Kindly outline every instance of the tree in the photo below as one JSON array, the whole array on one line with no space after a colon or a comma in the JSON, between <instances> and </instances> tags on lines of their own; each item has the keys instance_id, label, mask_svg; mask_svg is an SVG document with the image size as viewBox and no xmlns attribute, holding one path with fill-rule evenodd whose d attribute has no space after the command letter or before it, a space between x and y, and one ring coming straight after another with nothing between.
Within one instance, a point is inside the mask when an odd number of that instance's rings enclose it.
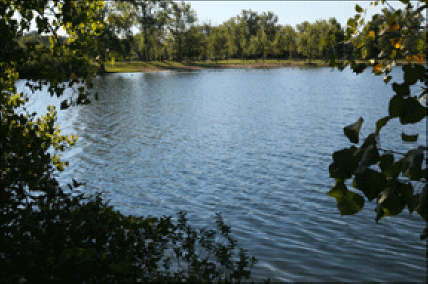
<instances>
[{"instance_id":1,"label":"tree","mask_svg":"<svg viewBox=\"0 0 428 284\"><path fill-rule=\"evenodd\" d=\"M217 230L195 229L188 225L185 214L180 213L176 222L171 221L171 217L149 218L123 215L102 200L100 195L85 197L74 190L82 185L73 179L65 188L60 187L56 176L68 164L60 159L59 153L74 145L77 136L62 136L56 124L56 108L49 106L46 116L37 117L35 112L31 114L24 108L29 95L23 92L18 93L15 85L18 75L15 68L30 60L39 61L42 56L59 57L71 66L61 65L61 69L47 64L39 69L39 77L27 82L29 89L33 92L46 86L51 95L61 97L66 89L74 87L77 95L62 101L61 109L89 103L93 96L90 91L92 85L91 50L96 47L96 40L103 34L104 24L98 21L98 15L104 7L103 1L80 0L76 1L59 1L43 0L35 1L0 1L0 215L0 280L8 282L24 281L37 282L104 282L193 281L239 281L250 278L250 269L255 260L248 257L244 250L237 250L236 242L230 235L230 228L224 224L220 216L217 220ZM29 30L31 21L35 18L39 34L48 34L51 42L50 47L36 48L35 44L28 44L26 50L20 47L17 39ZM58 40L57 33L60 27L64 27L68 36L68 43L64 44ZM177 270L170 269L173 262L177 263ZM48 18L48 11L53 18Z\"/></svg>"},{"instance_id":2,"label":"tree","mask_svg":"<svg viewBox=\"0 0 428 284\"><path fill-rule=\"evenodd\" d=\"M200 26L201 40L201 53L200 55L201 59L206 60L209 58L209 53L208 49L209 39L210 33L211 35L212 26L211 22L205 22Z\"/></svg>"},{"instance_id":3,"label":"tree","mask_svg":"<svg viewBox=\"0 0 428 284\"><path fill-rule=\"evenodd\" d=\"M250 37L250 41L248 45L248 55L252 56L252 57L256 58L259 56L261 44L257 35L253 35Z\"/></svg>"},{"instance_id":4,"label":"tree","mask_svg":"<svg viewBox=\"0 0 428 284\"><path fill-rule=\"evenodd\" d=\"M105 24L101 34L97 37L95 45L90 54L99 64L101 73L106 73L105 63L109 61L114 61L116 57L123 58L130 53L131 45L133 38L131 29L136 22L136 10L133 5L126 2L118 1L114 2L103 3L102 7L97 14L97 21Z\"/></svg>"},{"instance_id":5,"label":"tree","mask_svg":"<svg viewBox=\"0 0 428 284\"><path fill-rule=\"evenodd\" d=\"M244 34L247 42L249 42L251 36L256 36L257 32L260 28L260 23L259 21L260 17L257 12L255 12L250 9L251 10L242 10L241 15L237 17L243 27L245 32Z\"/></svg>"},{"instance_id":6,"label":"tree","mask_svg":"<svg viewBox=\"0 0 428 284\"><path fill-rule=\"evenodd\" d=\"M302 55L310 59L325 57L326 55L326 49L324 41L327 36L330 29L334 30L338 27L333 27L333 25L329 24L324 20L319 20L312 24L311 24L306 21L303 23L297 26L299 33L297 43L298 48L298 52Z\"/></svg>"},{"instance_id":7,"label":"tree","mask_svg":"<svg viewBox=\"0 0 428 284\"><path fill-rule=\"evenodd\" d=\"M227 52L226 47L227 49L227 38L226 29L222 26L217 26L212 28L210 32L210 36L208 38L208 57L217 61L217 60L226 56Z\"/></svg>"},{"instance_id":8,"label":"tree","mask_svg":"<svg viewBox=\"0 0 428 284\"><path fill-rule=\"evenodd\" d=\"M122 59L126 57L130 54L133 42L133 34L132 29L137 22L137 15L135 6L127 2L120 1L109 3L108 8L109 8L107 17L105 22L105 26L103 34L109 34L110 41L102 39L99 40L100 43L104 43L106 46L104 50L109 50L109 53Z\"/></svg>"},{"instance_id":9,"label":"tree","mask_svg":"<svg viewBox=\"0 0 428 284\"><path fill-rule=\"evenodd\" d=\"M260 29L264 31L264 32L267 36L267 40L270 42L274 42L275 36L278 30L278 28L276 25L278 21L278 17L272 12L265 13L265 12L260 16L259 17L260 24Z\"/></svg>"},{"instance_id":10,"label":"tree","mask_svg":"<svg viewBox=\"0 0 428 284\"><path fill-rule=\"evenodd\" d=\"M345 37L344 32L344 31L341 26L334 17L329 19L328 24L328 29L329 39L330 41L335 47L334 53L336 54L338 58L343 58L344 54L344 49L343 42Z\"/></svg>"},{"instance_id":11,"label":"tree","mask_svg":"<svg viewBox=\"0 0 428 284\"><path fill-rule=\"evenodd\" d=\"M169 31L172 36L172 42L174 46L176 60L181 61L183 58L184 49L183 46L186 35L189 31L194 25L197 20L196 14L189 4L187 4L183 1L179 3L172 2L172 6L171 17L170 16L167 23Z\"/></svg>"},{"instance_id":12,"label":"tree","mask_svg":"<svg viewBox=\"0 0 428 284\"><path fill-rule=\"evenodd\" d=\"M149 54L152 46L151 45L150 37L153 34L156 27L156 22L157 18L156 13L156 4L157 4L155 0L146 1L138 0L131 0L136 8L137 12L137 20L140 26L143 38L143 47L141 51L139 51L139 56L141 60L145 61L149 60Z\"/></svg>"},{"instance_id":13,"label":"tree","mask_svg":"<svg viewBox=\"0 0 428 284\"><path fill-rule=\"evenodd\" d=\"M235 18L231 18L226 22L222 25L226 28L227 32L227 40L226 44L227 50L227 54L229 59L233 57L237 57L239 50L239 40L240 38L238 26L235 20Z\"/></svg>"},{"instance_id":14,"label":"tree","mask_svg":"<svg viewBox=\"0 0 428 284\"><path fill-rule=\"evenodd\" d=\"M288 52L289 59L291 60L292 58L292 53L297 50L296 39L296 33L293 27L286 25L288 26L280 27L278 32L276 34L275 40L273 44L273 46L274 52L280 56L285 52Z\"/></svg>"},{"instance_id":15,"label":"tree","mask_svg":"<svg viewBox=\"0 0 428 284\"><path fill-rule=\"evenodd\" d=\"M185 34L183 44L184 49L183 47L184 52L183 54L185 58L189 59L194 60L197 58L199 58L203 51L203 39L201 31L202 28L197 26L192 26Z\"/></svg>"},{"instance_id":16,"label":"tree","mask_svg":"<svg viewBox=\"0 0 428 284\"><path fill-rule=\"evenodd\" d=\"M259 17L258 13L253 11L251 10L242 10L240 15L237 16L237 19L240 30L241 37L240 42L241 49L240 54L247 58L252 55L253 46L255 41L254 37L257 37L257 32L260 28L259 23Z\"/></svg>"},{"instance_id":17,"label":"tree","mask_svg":"<svg viewBox=\"0 0 428 284\"><path fill-rule=\"evenodd\" d=\"M354 54L348 54L346 63L336 61L335 55L330 58L330 65L341 70L348 64L356 74L363 72L367 67L372 66L372 71L376 76L384 75L384 81L386 85L392 78L389 74L397 58L406 58L406 63L402 66L403 74L403 83L392 83L393 95L389 102L388 115L379 119L376 123L376 130L365 138L363 143L359 146L360 131L364 120L360 118L355 123L344 128L344 133L354 145L340 150L333 153L333 163L329 166L330 177L336 179L336 184L327 194L332 197L336 198L339 211L344 215L354 214L362 210L366 198L370 201L377 200L375 222L385 217L400 214L406 206L411 214L414 210L427 222L426 200L427 190L427 145L417 145L418 136L403 132L399 134L405 143L412 143L416 146L405 154L395 149L386 149L381 146L381 131L386 124L393 120L398 120L403 126L412 124L425 122L426 128L427 106L426 100L428 85L428 78L427 69L423 62L426 52L426 31L421 24L419 17L426 13L427 1L419 1L425 4L415 9L409 1L400 0L405 6L404 10L391 8L383 10L383 15L374 16L374 19L384 18L374 26L374 21L365 25L362 15L365 11L360 6L356 6L357 15L348 21L346 44L351 44L357 37L361 26L365 40L380 43L384 37L388 39L391 48L381 48L366 54L369 64L355 62L355 56L359 50L354 50ZM417 35L424 32L425 41L414 49L402 44ZM399 16L405 13L415 15L399 25L398 23ZM362 195L347 188L346 181L353 178L352 186L362 193ZM426 238L427 229L421 234L421 239ZM374 1L371 6L376 6L379 1Z\"/></svg>"},{"instance_id":18,"label":"tree","mask_svg":"<svg viewBox=\"0 0 428 284\"><path fill-rule=\"evenodd\" d=\"M258 33L258 42L260 43L260 47L259 50L263 57L263 59L267 59L268 55L271 54L272 50L271 40L270 42L268 39L268 37L264 30L260 30Z\"/></svg>"},{"instance_id":19,"label":"tree","mask_svg":"<svg viewBox=\"0 0 428 284\"><path fill-rule=\"evenodd\" d=\"M297 28L299 32L298 41L297 39L298 52L302 55L311 59L322 56L322 50L320 49L321 43L321 38L322 36L316 28L315 24L311 24L306 21L301 24L297 25Z\"/></svg>"}]
</instances>

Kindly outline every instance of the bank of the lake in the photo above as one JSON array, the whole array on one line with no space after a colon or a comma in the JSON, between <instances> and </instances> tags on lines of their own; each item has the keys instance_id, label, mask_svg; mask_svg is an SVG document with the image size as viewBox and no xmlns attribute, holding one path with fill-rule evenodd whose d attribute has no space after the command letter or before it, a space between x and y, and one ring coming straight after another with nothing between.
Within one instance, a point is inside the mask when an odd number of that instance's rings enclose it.
<instances>
[{"instance_id":1,"label":"bank of the lake","mask_svg":"<svg viewBox=\"0 0 428 284\"><path fill-rule=\"evenodd\" d=\"M155 72L167 70L190 70L213 69L247 68L256 69L265 69L283 67L328 67L328 62L321 60L265 60L261 59L257 60L246 60L238 59L236 60L201 61L182 62L166 61L151 61L147 62L135 61L118 61L106 64L106 69L107 73L121 73L144 72Z\"/></svg>"},{"instance_id":2,"label":"bank of the lake","mask_svg":"<svg viewBox=\"0 0 428 284\"><path fill-rule=\"evenodd\" d=\"M185 61L181 62L171 61L118 61L110 62L105 64L105 73L129 73L152 72L179 70L192 70L215 69L248 68L249 69L268 69L282 67L305 67L309 68L328 67L328 62L321 60L263 60L265 59L249 60L237 59L235 60L201 61ZM59 66L65 64L53 59L51 61L34 64L28 64L21 66L17 69L20 79L43 79L44 64L54 64ZM89 68L89 72L100 73L104 73L100 65L94 61ZM72 74L78 77L83 74L77 73Z\"/></svg>"},{"instance_id":3,"label":"bank of the lake","mask_svg":"<svg viewBox=\"0 0 428 284\"><path fill-rule=\"evenodd\" d=\"M134 73L149 72L172 71L176 70L180 71L214 69L270 69L282 67L320 68L329 67L329 61L317 59L316 60L302 59L297 60L255 59L251 60L237 59L231 60L205 61L185 61L181 62L171 61L118 61L110 62L105 64L105 73ZM24 66L18 69L20 79L32 79L43 78L43 64L33 65ZM93 62L90 72L101 73L101 68L98 63ZM395 62L398 67L407 63L405 60ZM367 60L357 60L357 63L363 63L370 65ZM79 77L79 74L73 74L75 75Z\"/></svg>"},{"instance_id":4,"label":"bank of the lake","mask_svg":"<svg viewBox=\"0 0 428 284\"><path fill-rule=\"evenodd\" d=\"M156 72L168 70L192 70L215 69L229 69L233 68L238 69L242 68L251 69L268 69L282 67L294 67L311 68L328 67L330 62L318 59L316 60L303 59L299 60L262 60L264 59L252 60L236 59L234 60L202 61L177 62L171 61L150 61L146 62L138 61L118 61L106 64L105 68L107 73L123 73L146 72ZM395 62L398 67L407 63L405 60ZM367 60L357 60L357 63L363 63L370 65Z\"/></svg>"}]
</instances>

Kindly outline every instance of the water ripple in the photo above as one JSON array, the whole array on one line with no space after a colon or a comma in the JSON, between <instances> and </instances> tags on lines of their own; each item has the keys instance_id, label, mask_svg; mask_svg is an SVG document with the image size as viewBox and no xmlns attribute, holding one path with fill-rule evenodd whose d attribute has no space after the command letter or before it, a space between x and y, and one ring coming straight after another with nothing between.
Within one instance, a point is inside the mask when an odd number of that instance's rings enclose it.
<instances>
[{"instance_id":1,"label":"water ripple","mask_svg":"<svg viewBox=\"0 0 428 284\"><path fill-rule=\"evenodd\" d=\"M404 213L397 217L374 223L374 204L367 203L365 209L357 215L340 217L334 200L326 195L333 182L329 177L328 169L333 151L350 146L343 134L343 126L353 122L360 116L365 117L364 134L374 130L376 119L386 114L390 88L366 72L355 77L349 72L332 72L328 69L315 69L284 68L272 70L226 70L219 72L209 72L142 74L115 74L98 78L94 83L100 94L100 100L66 114L59 113L59 123L80 137L75 148L65 154L71 166L60 175L64 182L73 178L88 183L85 189L88 193L103 190L104 196L125 214L150 215L172 215L179 211L187 211L190 221L198 227L212 223L216 212L222 213L226 223L230 225L241 246L257 257L259 261L254 270L254 278L270 277L273 281L424 281L426 274L425 245L418 240L418 233L425 224L417 216ZM403 151L409 148L394 137L385 136L382 146L400 147ZM421 132L421 140L426 139L426 127L411 125L411 133ZM386 126L400 134L402 125L392 123ZM400 71L394 68L393 73L397 77Z\"/></svg>"}]
</instances>

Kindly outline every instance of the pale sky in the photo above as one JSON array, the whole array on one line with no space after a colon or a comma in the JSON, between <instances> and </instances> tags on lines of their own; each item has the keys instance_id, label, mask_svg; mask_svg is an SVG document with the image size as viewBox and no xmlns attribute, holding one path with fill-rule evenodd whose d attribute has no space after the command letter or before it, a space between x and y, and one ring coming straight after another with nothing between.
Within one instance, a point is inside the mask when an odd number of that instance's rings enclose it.
<instances>
[{"instance_id":1,"label":"pale sky","mask_svg":"<svg viewBox=\"0 0 428 284\"><path fill-rule=\"evenodd\" d=\"M367 20L375 13L380 13L381 9L386 6L380 4L374 8L370 8L370 1L184 1L189 4L196 12L200 24L211 20L212 25L218 25L239 14L244 9L248 10L250 9L259 13L271 11L279 17L278 23L282 25L290 25L294 27L306 20L312 23L319 19L323 19L327 20L331 17L335 17L342 26L346 26L347 19L355 15L355 5L358 4L364 9L368 8ZM395 7L399 8L405 6L397 1L388 1Z\"/></svg>"},{"instance_id":2,"label":"pale sky","mask_svg":"<svg viewBox=\"0 0 428 284\"><path fill-rule=\"evenodd\" d=\"M331 17L335 17L342 26L346 27L347 19L356 14L355 8L356 4L367 10L366 20L370 20L373 14L377 13L381 13L381 9L388 6L379 4L376 8L370 8L370 1L307 1L303 0L299 1L184 1L191 5L192 9L196 12L199 23L211 22L212 25L219 25L231 18L241 14L242 9L251 10L260 13L272 11L278 18L278 23L282 25L290 25L294 27L299 24L305 21L312 23L319 19L327 20ZM394 8L404 8L404 6L398 1L388 1ZM32 30L36 26L32 23ZM60 34L65 33L61 30Z\"/></svg>"}]
</instances>

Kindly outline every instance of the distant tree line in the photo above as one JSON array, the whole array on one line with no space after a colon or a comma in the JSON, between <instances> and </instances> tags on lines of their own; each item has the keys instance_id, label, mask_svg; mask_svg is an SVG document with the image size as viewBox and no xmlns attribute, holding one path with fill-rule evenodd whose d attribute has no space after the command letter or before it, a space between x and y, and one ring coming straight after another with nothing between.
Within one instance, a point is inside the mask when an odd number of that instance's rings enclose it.
<instances>
[{"instance_id":1,"label":"distant tree line","mask_svg":"<svg viewBox=\"0 0 428 284\"><path fill-rule=\"evenodd\" d=\"M383 37L371 41L373 31L381 31L387 24L387 16L378 15L374 16L350 47L344 44L345 30L335 18L310 23L306 21L294 27L278 24L278 16L271 12L260 13L250 10L244 10L238 15L217 26L207 23L197 24L196 12L186 2L162 1L154 1L129 0L127 1L107 1L96 17L105 25L102 34L98 36L97 43L92 51L92 56L99 61L103 70L105 62L117 60L164 61L203 60L238 59L325 59L333 52L338 59L343 58L357 50L359 59L369 58L373 54L389 53L391 48L390 39ZM403 43L408 50L416 50L424 44L424 34L420 31ZM22 47L27 42L36 42L49 46L49 38L29 33L18 40ZM410 10L405 10L395 16L399 25L415 17ZM329 50L326 46L327 41L330 46L335 46L335 50ZM62 38L63 43L67 45L67 38ZM422 16L419 21L423 21Z\"/></svg>"}]
</instances>

